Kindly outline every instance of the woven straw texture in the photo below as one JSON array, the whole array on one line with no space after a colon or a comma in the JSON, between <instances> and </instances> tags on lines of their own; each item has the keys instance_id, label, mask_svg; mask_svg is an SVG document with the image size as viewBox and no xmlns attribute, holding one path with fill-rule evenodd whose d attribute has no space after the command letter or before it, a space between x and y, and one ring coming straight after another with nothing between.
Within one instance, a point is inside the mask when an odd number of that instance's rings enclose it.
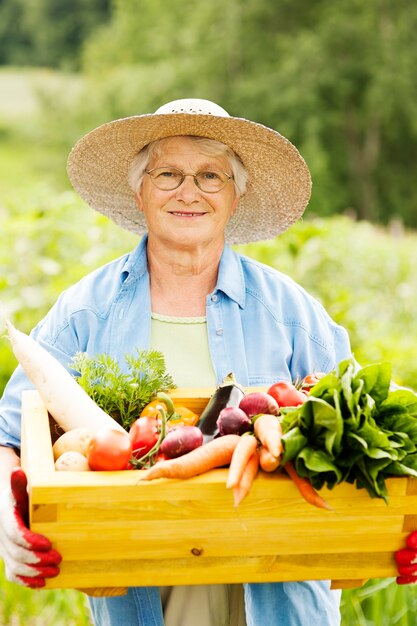
<instances>
[{"instance_id":1,"label":"woven straw texture","mask_svg":"<svg viewBox=\"0 0 417 626\"><path fill-rule=\"evenodd\" d=\"M146 230L146 223L142 214L137 208L133 193L128 183L128 170L133 157L147 144L159 138L181 135L194 135L218 140L230 146L243 162L249 174L248 187L226 229L226 241L231 244L245 243L273 238L287 229L301 217L309 201L311 190L311 181L308 167L296 148L284 137L277 132L260 124L242 118L190 113L165 113L134 116L113 121L96 128L78 141L69 155L68 164L68 173L74 188L91 207L107 216L120 227L142 235Z\"/></svg>"}]
</instances>

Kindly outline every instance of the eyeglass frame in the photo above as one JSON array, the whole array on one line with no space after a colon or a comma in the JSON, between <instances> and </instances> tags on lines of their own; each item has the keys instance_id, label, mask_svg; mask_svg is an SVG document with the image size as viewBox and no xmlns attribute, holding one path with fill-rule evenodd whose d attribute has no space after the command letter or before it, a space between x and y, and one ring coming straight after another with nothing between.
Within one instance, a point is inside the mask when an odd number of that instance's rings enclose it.
<instances>
[{"instance_id":1,"label":"eyeglass frame","mask_svg":"<svg viewBox=\"0 0 417 626\"><path fill-rule=\"evenodd\" d=\"M210 172L210 170L203 170L194 174L191 173L187 174L178 168L174 167L166 166L167 167L161 166L149 170L145 170L145 174L149 175L153 185L158 189L162 191L173 191L179 188L183 183L186 177L189 176L193 177L194 183L198 189L204 193L217 193L225 188L228 183L232 180L234 181L234 176L227 173L221 170L218 171L223 174L228 179L224 182L223 186L216 190L210 191L206 191L200 187L197 181L197 175L205 173ZM151 177L152 172L159 170L165 170L175 170L181 174L182 178L177 186L176 186L171 189L163 189L159 187L155 182L155 178Z\"/></svg>"}]
</instances>

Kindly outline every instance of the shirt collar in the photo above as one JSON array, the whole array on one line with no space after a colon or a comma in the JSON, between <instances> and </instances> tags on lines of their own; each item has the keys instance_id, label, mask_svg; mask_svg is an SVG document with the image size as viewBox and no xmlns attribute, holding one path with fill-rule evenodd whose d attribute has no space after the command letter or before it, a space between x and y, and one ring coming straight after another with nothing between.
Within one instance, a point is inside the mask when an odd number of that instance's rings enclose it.
<instances>
[{"instance_id":1,"label":"shirt collar","mask_svg":"<svg viewBox=\"0 0 417 626\"><path fill-rule=\"evenodd\" d=\"M122 282L124 282L131 276L135 278L141 278L147 271L147 256L146 252L147 234L145 234L134 250L128 255L122 268L121 275Z\"/></svg>"},{"instance_id":2,"label":"shirt collar","mask_svg":"<svg viewBox=\"0 0 417 626\"><path fill-rule=\"evenodd\" d=\"M216 290L220 290L233 300L237 302L242 309L245 305L245 285L242 267L239 256L236 252L232 250L229 246L225 245L220 261Z\"/></svg>"}]
</instances>

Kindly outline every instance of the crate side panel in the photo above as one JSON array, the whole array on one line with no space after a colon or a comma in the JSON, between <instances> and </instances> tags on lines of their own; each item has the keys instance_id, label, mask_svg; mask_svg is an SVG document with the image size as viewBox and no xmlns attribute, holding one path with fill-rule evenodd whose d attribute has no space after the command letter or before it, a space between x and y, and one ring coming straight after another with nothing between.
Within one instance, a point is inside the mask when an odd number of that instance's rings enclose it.
<instances>
[{"instance_id":1,"label":"crate side panel","mask_svg":"<svg viewBox=\"0 0 417 626\"><path fill-rule=\"evenodd\" d=\"M175 561L169 560L119 560L103 562L89 561L69 561L62 563L61 575L47 581L47 588L72 587L76 588L96 586L103 587L110 587L152 585L207 584L254 582L294 581L305 580L336 579L362 580L368 578L379 578L395 576L395 566L391 553L380 552L374 555L371 563L368 555L360 553L350 553L341 560L338 555L315 555L289 556L224 557L208 558L196 556Z\"/></svg>"},{"instance_id":2,"label":"crate side panel","mask_svg":"<svg viewBox=\"0 0 417 626\"><path fill-rule=\"evenodd\" d=\"M58 472L37 474L36 480L37 502L78 502L90 503L105 502L117 504L121 501L131 500L133 502L194 500L208 501L215 499L217 505L221 500L229 506L232 501L232 493L225 488L227 469L217 469L187 480L161 479L150 481L143 480L144 472L139 471L109 472ZM365 490L359 490L349 484L340 484L332 490L324 488L319 492L339 513L358 508L358 512L366 510L373 514L379 514L406 504L407 508L412 507L417 514L417 495L406 495L407 479L398 478L388 481L390 503L388 507L382 499L370 498ZM238 507L243 512L249 507L268 507L271 501L281 502L287 506L302 507L303 511L313 508L300 495L296 487L288 477L280 473L272 474L260 472L253 485L250 496Z\"/></svg>"},{"instance_id":3,"label":"crate side panel","mask_svg":"<svg viewBox=\"0 0 417 626\"><path fill-rule=\"evenodd\" d=\"M378 525L377 532L372 524L352 521L350 531L345 524L336 523L325 527L318 525L307 528L296 524L291 527L291 519L285 524L273 524L268 520L249 520L244 526L224 520L219 533L218 521L201 520L199 524L191 521L156 521L122 523L46 522L36 524L34 530L49 537L65 558L84 560L96 559L135 558L181 558L190 554L195 550L207 556L252 556L270 554L310 554L319 552L344 555L354 550L366 553L372 558L372 553L388 550L393 552L401 547L403 542L402 529L403 518L399 517L395 523Z\"/></svg>"},{"instance_id":4,"label":"crate side panel","mask_svg":"<svg viewBox=\"0 0 417 626\"><path fill-rule=\"evenodd\" d=\"M33 474L41 471L54 472L54 462L52 450L52 442L49 427L49 421L48 414L37 391L24 391L22 395L22 466L29 478Z\"/></svg>"}]
</instances>

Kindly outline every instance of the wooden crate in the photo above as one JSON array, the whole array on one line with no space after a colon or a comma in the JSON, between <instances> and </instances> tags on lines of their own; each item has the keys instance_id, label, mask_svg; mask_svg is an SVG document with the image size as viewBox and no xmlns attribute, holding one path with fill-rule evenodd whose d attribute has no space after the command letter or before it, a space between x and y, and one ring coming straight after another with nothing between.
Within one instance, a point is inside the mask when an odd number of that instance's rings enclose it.
<instances>
[{"instance_id":1,"label":"wooden crate","mask_svg":"<svg viewBox=\"0 0 417 626\"><path fill-rule=\"evenodd\" d=\"M401 547L408 532L417 527L417 481L405 478L388 479L389 507L380 499L371 499L365 491L346 484L320 492L335 510L327 511L315 508L304 501L291 481L285 475L260 473L249 497L235 510L231 492L225 489L226 469L219 469L186 481L162 479L150 482L140 482L141 471L103 472L55 472L52 452L50 420L37 392L24 392L22 418L22 464L29 477L30 525L32 530L47 535L63 556L60 576L47 580L47 588L108 588L125 586L287 581L332 579L334 588L360 585L365 579L396 576L393 552ZM199 410L207 403L210 390L187 390L175 390L175 397L184 399L191 408Z\"/></svg>"}]
</instances>

